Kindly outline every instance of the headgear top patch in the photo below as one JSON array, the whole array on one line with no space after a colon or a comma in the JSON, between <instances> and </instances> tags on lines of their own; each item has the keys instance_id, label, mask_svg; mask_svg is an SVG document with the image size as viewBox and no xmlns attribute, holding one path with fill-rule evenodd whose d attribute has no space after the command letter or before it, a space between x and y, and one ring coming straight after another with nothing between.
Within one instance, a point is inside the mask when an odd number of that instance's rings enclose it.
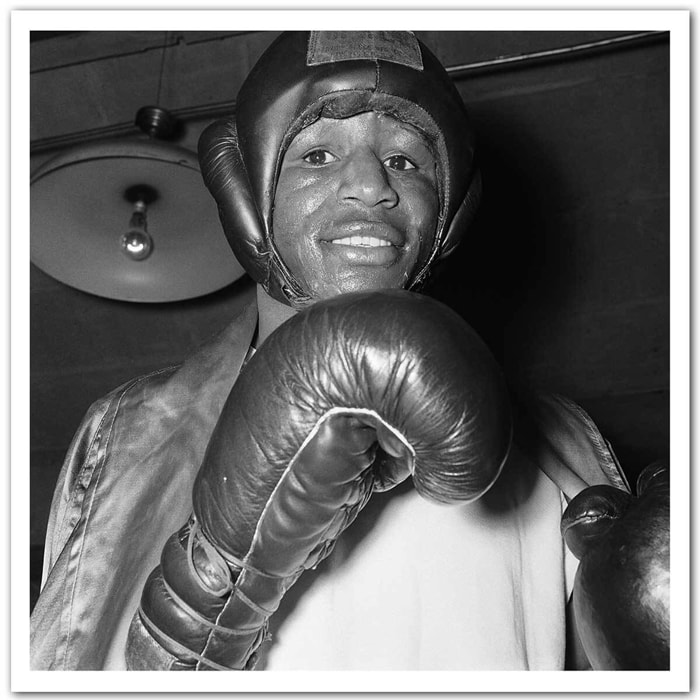
<instances>
[{"instance_id":1,"label":"headgear top patch","mask_svg":"<svg viewBox=\"0 0 700 700\"><path fill-rule=\"evenodd\" d=\"M307 56L307 66L311 66L350 60L381 60L400 64L418 70L424 70L420 46L415 36L410 32L386 31L312 31L309 38Z\"/></svg>"}]
</instances>

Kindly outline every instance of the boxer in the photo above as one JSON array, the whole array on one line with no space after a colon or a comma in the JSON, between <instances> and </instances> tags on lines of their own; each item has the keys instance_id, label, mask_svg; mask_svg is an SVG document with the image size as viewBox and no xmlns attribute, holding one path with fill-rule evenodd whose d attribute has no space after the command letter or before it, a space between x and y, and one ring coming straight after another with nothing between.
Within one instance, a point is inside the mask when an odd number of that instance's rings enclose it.
<instances>
[{"instance_id":1,"label":"boxer","mask_svg":"<svg viewBox=\"0 0 700 700\"><path fill-rule=\"evenodd\" d=\"M562 669L566 654L567 554L559 528L563 498L593 483L626 487L612 454L588 417L564 398L550 405L531 459L510 438L510 412L498 369L465 323L438 304L417 295L437 261L450 254L468 229L480 196L472 128L459 94L435 56L409 32L290 32L281 34L256 64L237 97L236 115L211 125L199 139L203 179L217 201L224 231L239 261L257 284L255 302L214 341L178 367L131 381L95 404L74 439L57 486L49 525L44 587L32 619L32 655L35 668L230 669ZM424 498L458 503L439 508ZM569 450L555 449L565 433Z\"/></svg>"}]
</instances>

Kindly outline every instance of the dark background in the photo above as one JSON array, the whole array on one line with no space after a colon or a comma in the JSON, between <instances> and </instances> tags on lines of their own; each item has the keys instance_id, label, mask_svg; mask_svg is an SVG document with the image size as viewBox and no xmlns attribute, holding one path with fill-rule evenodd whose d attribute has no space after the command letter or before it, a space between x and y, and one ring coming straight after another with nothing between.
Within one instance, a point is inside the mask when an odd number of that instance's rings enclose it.
<instances>
[{"instance_id":1,"label":"dark background","mask_svg":"<svg viewBox=\"0 0 700 700\"><path fill-rule=\"evenodd\" d=\"M578 401L592 415L614 447L631 480L650 460L668 457L669 437L669 43L665 33L573 51L558 49L608 41L634 32L486 32L417 32L450 70L475 122L484 184L483 203L471 233L443 270L431 293L457 309L488 341L514 385L563 393ZM93 139L134 135L133 117L139 107L158 101L182 120L176 143L194 150L199 133L213 119L232 110L237 89L254 62L276 34L259 32L34 32L31 47L31 155L33 168L64 150ZM51 494L67 447L84 412L95 399L135 375L178 362L224 325L250 296L253 287L247 278L203 298L170 304L137 304L99 298L62 285L31 265L31 533L34 597Z\"/></svg>"}]
</instances>

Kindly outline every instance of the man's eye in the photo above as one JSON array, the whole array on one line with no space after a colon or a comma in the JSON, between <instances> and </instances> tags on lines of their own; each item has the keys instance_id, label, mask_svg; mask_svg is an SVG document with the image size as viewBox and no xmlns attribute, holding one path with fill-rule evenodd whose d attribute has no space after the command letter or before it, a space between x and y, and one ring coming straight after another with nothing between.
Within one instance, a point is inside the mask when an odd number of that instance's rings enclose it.
<instances>
[{"instance_id":1,"label":"man's eye","mask_svg":"<svg viewBox=\"0 0 700 700\"><path fill-rule=\"evenodd\" d=\"M321 149L316 149L306 154L302 159L303 160L308 163L316 166L325 165L336 160L336 157L328 151Z\"/></svg>"},{"instance_id":2,"label":"man's eye","mask_svg":"<svg viewBox=\"0 0 700 700\"><path fill-rule=\"evenodd\" d=\"M416 169L415 164L411 162L408 158L402 155L395 155L389 157L384 161L387 167L393 170L402 171Z\"/></svg>"}]
</instances>

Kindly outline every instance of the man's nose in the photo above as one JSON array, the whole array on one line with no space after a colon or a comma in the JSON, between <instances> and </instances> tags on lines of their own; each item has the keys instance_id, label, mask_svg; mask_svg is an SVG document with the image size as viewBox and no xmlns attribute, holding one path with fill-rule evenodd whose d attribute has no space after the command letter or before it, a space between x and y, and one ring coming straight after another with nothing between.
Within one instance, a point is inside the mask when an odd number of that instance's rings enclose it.
<instances>
[{"instance_id":1,"label":"man's nose","mask_svg":"<svg viewBox=\"0 0 700 700\"><path fill-rule=\"evenodd\" d=\"M337 197L341 201L353 201L360 202L368 207L380 206L388 208L394 207L398 202L398 194L392 185L387 172L381 160L373 152L363 152L347 158L343 168Z\"/></svg>"}]
</instances>

